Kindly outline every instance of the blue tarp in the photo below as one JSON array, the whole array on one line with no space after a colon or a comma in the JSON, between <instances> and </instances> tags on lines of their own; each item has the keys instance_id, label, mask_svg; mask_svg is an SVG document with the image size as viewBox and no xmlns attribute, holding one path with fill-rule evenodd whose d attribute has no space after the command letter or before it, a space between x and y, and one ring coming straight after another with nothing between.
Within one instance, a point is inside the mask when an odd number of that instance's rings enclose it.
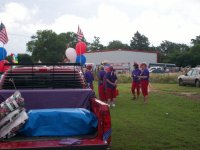
<instances>
[{"instance_id":1,"label":"blue tarp","mask_svg":"<svg viewBox=\"0 0 200 150\"><path fill-rule=\"evenodd\" d=\"M25 125L23 127L20 133L20 134L31 137L34 136L73 136L90 134L96 131L98 121L95 115L91 112L85 109L81 108L69 108L65 109L43 109L31 110L27 113L29 118Z\"/></svg>"}]
</instances>

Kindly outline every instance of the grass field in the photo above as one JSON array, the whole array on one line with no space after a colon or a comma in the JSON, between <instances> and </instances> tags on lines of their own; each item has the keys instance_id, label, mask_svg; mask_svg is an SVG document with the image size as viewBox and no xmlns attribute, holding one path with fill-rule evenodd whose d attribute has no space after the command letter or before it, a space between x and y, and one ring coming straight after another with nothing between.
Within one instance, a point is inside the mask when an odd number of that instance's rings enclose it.
<instances>
[{"instance_id":1,"label":"grass field","mask_svg":"<svg viewBox=\"0 0 200 150\"><path fill-rule=\"evenodd\" d=\"M112 150L161 150L165 149L174 150L195 150L200 149L200 99L190 101L190 97L178 96L173 93L185 92L190 93L200 93L200 88L197 88L188 86L184 87L180 87L176 84L151 84L153 91L150 92L149 100L149 104L144 104L141 97L136 101L131 100L130 84L120 84L119 86L120 96L117 98L116 107L111 109L112 123Z\"/></svg>"}]
</instances>

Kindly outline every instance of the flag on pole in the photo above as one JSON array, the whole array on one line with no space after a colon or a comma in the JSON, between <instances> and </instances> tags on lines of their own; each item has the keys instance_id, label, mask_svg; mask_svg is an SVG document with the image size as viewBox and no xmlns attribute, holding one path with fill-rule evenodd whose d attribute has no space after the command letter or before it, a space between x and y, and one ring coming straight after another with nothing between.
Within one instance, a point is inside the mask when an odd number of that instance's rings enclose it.
<instances>
[{"instance_id":1,"label":"flag on pole","mask_svg":"<svg viewBox=\"0 0 200 150\"><path fill-rule=\"evenodd\" d=\"M1 21L0 30L0 41L4 44L5 44L9 41L8 40L6 29L3 23Z\"/></svg>"},{"instance_id":2,"label":"flag on pole","mask_svg":"<svg viewBox=\"0 0 200 150\"><path fill-rule=\"evenodd\" d=\"M77 34L78 40L79 42L83 40L82 39L84 36L82 31L78 25L78 29Z\"/></svg>"}]
</instances>

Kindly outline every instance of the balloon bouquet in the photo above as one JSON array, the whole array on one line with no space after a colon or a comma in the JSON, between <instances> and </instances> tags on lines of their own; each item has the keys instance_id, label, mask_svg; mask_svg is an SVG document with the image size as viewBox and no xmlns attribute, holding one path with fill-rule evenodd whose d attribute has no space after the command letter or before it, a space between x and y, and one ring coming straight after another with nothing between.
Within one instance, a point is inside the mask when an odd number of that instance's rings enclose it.
<instances>
[{"instance_id":1,"label":"balloon bouquet","mask_svg":"<svg viewBox=\"0 0 200 150\"><path fill-rule=\"evenodd\" d=\"M10 55L12 58L12 62L14 63L18 63L18 54L11 53L11 55Z\"/></svg>"},{"instance_id":2,"label":"balloon bouquet","mask_svg":"<svg viewBox=\"0 0 200 150\"><path fill-rule=\"evenodd\" d=\"M87 46L86 43L82 42L78 42L75 47L75 49L73 48L67 48L65 53L67 58L69 59L71 63L79 63L83 66L86 62L86 57L83 55L86 51Z\"/></svg>"},{"instance_id":3,"label":"balloon bouquet","mask_svg":"<svg viewBox=\"0 0 200 150\"><path fill-rule=\"evenodd\" d=\"M5 59L7 55L7 52L5 48L4 47L0 47L0 74L2 74L10 68L10 66L6 66L4 65L10 62ZM10 55L12 58L12 63L18 63L18 55L16 54L11 53Z\"/></svg>"},{"instance_id":4,"label":"balloon bouquet","mask_svg":"<svg viewBox=\"0 0 200 150\"><path fill-rule=\"evenodd\" d=\"M7 55L7 52L5 48L4 47L0 47L0 74L4 73L5 71L9 69L9 66L6 66L3 64L10 63L6 60L5 59Z\"/></svg>"}]
</instances>

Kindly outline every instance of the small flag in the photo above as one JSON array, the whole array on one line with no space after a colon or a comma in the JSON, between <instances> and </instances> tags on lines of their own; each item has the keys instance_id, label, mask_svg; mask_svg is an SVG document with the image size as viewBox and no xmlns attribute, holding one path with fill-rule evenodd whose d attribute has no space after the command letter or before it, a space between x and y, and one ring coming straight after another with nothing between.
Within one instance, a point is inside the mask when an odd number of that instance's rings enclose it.
<instances>
[{"instance_id":1,"label":"small flag","mask_svg":"<svg viewBox=\"0 0 200 150\"><path fill-rule=\"evenodd\" d=\"M8 40L6 29L3 23L1 23L0 28L0 41L4 44L5 44L9 41Z\"/></svg>"},{"instance_id":2,"label":"small flag","mask_svg":"<svg viewBox=\"0 0 200 150\"><path fill-rule=\"evenodd\" d=\"M83 40L82 39L84 36L82 31L78 25L78 29L77 34L78 40L79 42Z\"/></svg>"}]
</instances>

